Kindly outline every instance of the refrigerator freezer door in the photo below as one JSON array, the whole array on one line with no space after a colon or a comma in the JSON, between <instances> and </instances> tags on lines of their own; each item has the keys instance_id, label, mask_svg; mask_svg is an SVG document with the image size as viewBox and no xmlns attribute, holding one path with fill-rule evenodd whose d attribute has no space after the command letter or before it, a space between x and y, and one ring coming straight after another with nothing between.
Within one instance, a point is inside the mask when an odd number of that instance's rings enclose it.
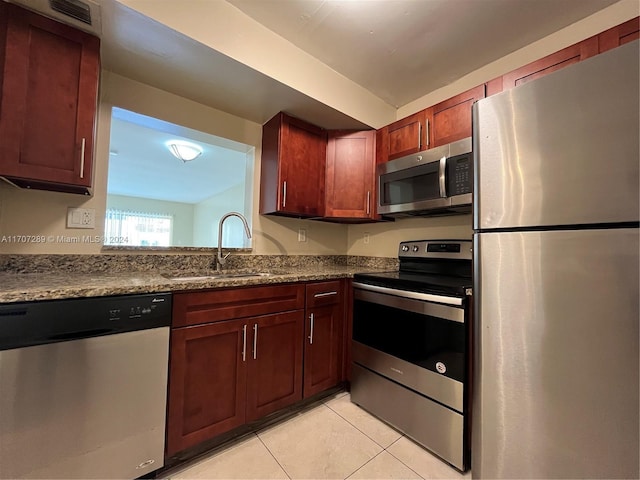
<instances>
[{"instance_id":1,"label":"refrigerator freezer door","mask_svg":"<svg viewBox=\"0 0 640 480\"><path fill-rule=\"evenodd\" d=\"M639 229L604 229L510 233L481 233L474 236L476 258L474 286L476 305L472 446L472 472L474 478L639 478L639 306Z\"/></svg>"},{"instance_id":2,"label":"refrigerator freezer door","mask_svg":"<svg viewBox=\"0 0 640 480\"><path fill-rule=\"evenodd\" d=\"M474 105L474 153L475 159L474 230L623 222L636 222L640 219L639 194L639 77L638 73L639 41L635 41L500 94L481 100Z\"/></svg>"}]
</instances>

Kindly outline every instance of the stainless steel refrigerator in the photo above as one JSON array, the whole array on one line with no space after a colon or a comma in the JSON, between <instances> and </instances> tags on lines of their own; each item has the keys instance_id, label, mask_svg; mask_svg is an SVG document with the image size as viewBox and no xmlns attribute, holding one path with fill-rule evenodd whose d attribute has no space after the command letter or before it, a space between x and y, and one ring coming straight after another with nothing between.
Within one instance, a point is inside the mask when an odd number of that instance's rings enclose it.
<instances>
[{"instance_id":1,"label":"stainless steel refrigerator","mask_svg":"<svg viewBox=\"0 0 640 480\"><path fill-rule=\"evenodd\" d=\"M472 429L472 478L639 478L639 228L639 100L639 45L638 40L481 101L474 106L474 302L475 306Z\"/></svg>"}]
</instances>

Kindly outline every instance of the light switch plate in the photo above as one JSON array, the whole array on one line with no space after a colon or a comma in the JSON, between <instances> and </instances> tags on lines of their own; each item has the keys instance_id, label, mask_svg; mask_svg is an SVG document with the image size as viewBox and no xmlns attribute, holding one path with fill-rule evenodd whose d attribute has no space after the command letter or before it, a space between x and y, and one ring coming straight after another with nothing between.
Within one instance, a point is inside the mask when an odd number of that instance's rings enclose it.
<instances>
[{"instance_id":1,"label":"light switch plate","mask_svg":"<svg viewBox=\"0 0 640 480\"><path fill-rule=\"evenodd\" d=\"M81 208L69 207L67 214L67 228L72 228L91 229L95 228L95 209Z\"/></svg>"}]
</instances>

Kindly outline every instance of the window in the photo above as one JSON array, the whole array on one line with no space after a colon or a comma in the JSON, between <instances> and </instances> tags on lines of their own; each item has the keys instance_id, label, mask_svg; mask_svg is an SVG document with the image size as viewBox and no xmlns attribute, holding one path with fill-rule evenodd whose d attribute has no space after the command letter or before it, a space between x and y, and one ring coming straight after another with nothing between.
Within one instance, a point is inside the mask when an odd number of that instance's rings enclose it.
<instances>
[{"instance_id":1,"label":"window","mask_svg":"<svg viewBox=\"0 0 640 480\"><path fill-rule=\"evenodd\" d=\"M119 246L161 246L165 247L171 245L173 217L170 215L155 213L127 211L112 209L108 209L106 213L105 230L105 245Z\"/></svg>"},{"instance_id":2,"label":"window","mask_svg":"<svg viewBox=\"0 0 640 480\"><path fill-rule=\"evenodd\" d=\"M116 236L112 242L107 231L105 246L130 245L143 248L158 246L215 248L218 242L217 225L224 214L234 210L241 213L251 222L253 188L254 147L113 106L110 133L110 144L106 209L127 212L163 213L165 218L172 218L170 232L163 236L147 236L136 239L127 238L128 244ZM251 248L251 241L245 238L242 223L231 221L225 227L224 248ZM196 143L201 154L189 162L176 158L169 145L182 142ZM167 237L170 243L164 243Z\"/></svg>"}]
</instances>

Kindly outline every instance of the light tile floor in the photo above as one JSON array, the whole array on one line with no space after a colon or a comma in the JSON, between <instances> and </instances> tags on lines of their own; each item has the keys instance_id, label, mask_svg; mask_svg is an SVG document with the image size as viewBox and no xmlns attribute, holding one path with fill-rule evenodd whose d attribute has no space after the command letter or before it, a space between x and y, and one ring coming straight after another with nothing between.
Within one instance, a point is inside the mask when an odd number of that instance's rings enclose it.
<instances>
[{"instance_id":1,"label":"light tile floor","mask_svg":"<svg viewBox=\"0 0 640 480\"><path fill-rule=\"evenodd\" d=\"M348 393L341 392L319 404L313 406L284 421L242 438L231 445L165 474L165 478L176 479L460 479L471 480L471 475L468 471L464 476L395 430L352 403Z\"/></svg>"}]
</instances>

